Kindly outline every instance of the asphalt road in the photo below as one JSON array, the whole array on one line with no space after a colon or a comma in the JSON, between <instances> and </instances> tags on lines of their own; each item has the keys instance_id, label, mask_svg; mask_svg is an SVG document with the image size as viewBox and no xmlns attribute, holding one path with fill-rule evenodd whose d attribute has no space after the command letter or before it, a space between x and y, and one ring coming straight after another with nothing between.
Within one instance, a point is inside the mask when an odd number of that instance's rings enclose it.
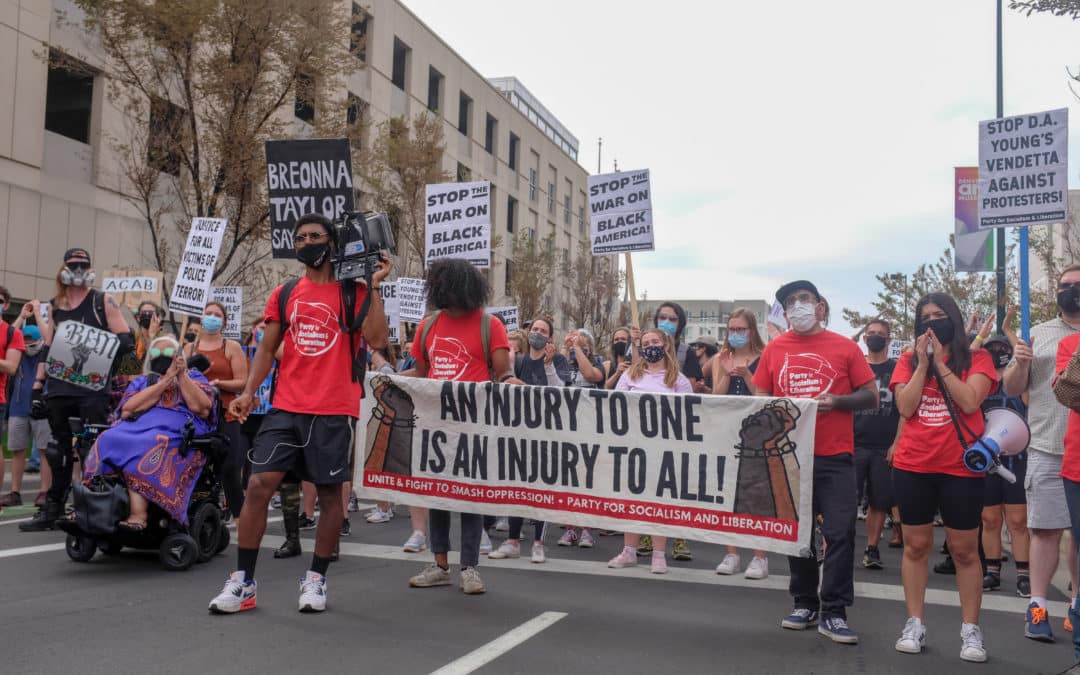
<instances>
[{"instance_id":1,"label":"asphalt road","mask_svg":"<svg viewBox=\"0 0 1080 675\"><path fill-rule=\"evenodd\" d=\"M389 524L371 525L353 513L353 528L328 576L328 611L318 616L297 613L298 582L309 562L310 540L302 557L275 561L271 549L280 543L281 523L272 521L258 566L259 600L257 610L233 616L209 616L205 607L235 565L235 548L186 572L165 572L154 553L125 552L79 564L66 557L62 532L24 534L14 525L32 509L6 509L0 520L0 632L0 673L333 673L467 673L912 673L969 672L1010 674L1060 672L1073 663L1071 645L1061 626L1064 596L1056 591L1051 612L1057 642L1048 646L1022 638L1024 600L1014 596L1014 568L1007 564L1001 592L986 594L981 622L991 659L984 665L960 662L960 617L952 578L931 574L928 648L918 656L898 654L892 647L905 620L899 576L899 551L882 548L887 568L879 572L856 568L857 600L848 617L861 638L857 646L836 645L813 631L797 632L780 630L779 621L790 607L785 559L773 555L770 578L761 582L714 575L722 547L693 543L693 562L669 562L671 573L662 577L649 574L647 566L611 571L604 564L621 546L621 537L601 537L595 550L558 548L554 544L561 531L549 529L547 564L533 566L528 559L480 562L488 594L466 597L454 586L429 589L408 589L407 579L431 559L429 554L404 554L399 548L410 532L405 508Z\"/></svg>"}]
</instances>

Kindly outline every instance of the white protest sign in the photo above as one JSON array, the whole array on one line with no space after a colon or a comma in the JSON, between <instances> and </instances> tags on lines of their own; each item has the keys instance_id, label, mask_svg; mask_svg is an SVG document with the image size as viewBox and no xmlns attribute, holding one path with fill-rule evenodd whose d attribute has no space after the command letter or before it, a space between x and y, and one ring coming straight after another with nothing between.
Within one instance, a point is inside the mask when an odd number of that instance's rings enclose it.
<instances>
[{"instance_id":1,"label":"white protest sign","mask_svg":"<svg viewBox=\"0 0 1080 675\"><path fill-rule=\"evenodd\" d=\"M1007 226L1020 226L1045 222L1062 222L1066 220L1067 204L1067 161L1068 109L1055 110L984 121L979 123L978 220L980 229Z\"/></svg>"},{"instance_id":2,"label":"white protest sign","mask_svg":"<svg viewBox=\"0 0 1080 675\"><path fill-rule=\"evenodd\" d=\"M655 244L652 222L651 193L649 170L643 170L588 176L591 247L594 255L647 250L654 250Z\"/></svg>"},{"instance_id":3,"label":"white protest sign","mask_svg":"<svg viewBox=\"0 0 1080 675\"><path fill-rule=\"evenodd\" d=\"M393 344L398 344L400 338L399 334L401 321L400 316L400 308L398 288L398 282L389 282L383 281L380 286L381 299L383 304L384 312L387 318L389 327L389 342Z\"/></svg>"},{"instance_id":4,"label":"white protest sign","mask_svg":"<svg viewBox=\"0 0 1080 675\"><path fill-rule=\"evenodd\" d=\"M425 317L427 304L426 296L425 280L402 277L397 280L400 317L400 321L415 323L420 321Z\"/></svg>"},{"instance_id":5,"label":"white protest sign","mask_svg":"<svg viewBox=\"0 0 1080 675\"><path fill-rule=\"evenodd\" d=\"M102 290L107 293L116 294L129 292L150 293L157 292L159 287L158 279L151 277L140 276L136 277L104 277L102 283Z\"/></svg>"},{"instance_id":6,"label":"white protest sign","mask_svg":"<svg viewBox=\"0 0 1080 675\"><path fill-rule=\"evenodd\" d=\"M768 323L775 325L782 330L786 330L788 327L784 309L782 305L778 300L771 305L768 317Z\"/></svg>"},{"instance_id":7,"label":"white protest sign","mask_svg":"<svg viewBox=\"0 0 1080 675\"><path fill-rule=\"evenodd\" d=\"M46 372L48 377L94 391L102 391L108 383L112 367L119 345L119 338L116 334L74 321L63 321L58 325L46 359Z\"/></svg>"},{"instance_id":8,"label":"white protest sign","mask_svg":"<svg viewBox=\"0 0 1080 675\"><path fill-rule=\"evenodd\" d=\"M210 299L224 304L226 308L226 325L221 334L226 338L240 340L243 326L243 288L238 286L212 287Z\"/></svg>"},{"instance_id":9,"label":"white protest sign","mask_svg":"<svg viewBox=\"0 0 1080 675\"><path fill-rule=\"evenodd\" d=\"M355 484L364 497L462 512L528 517L553 522L763 549L791 555L809 555L814 519L811 490L817 401L743 396L704 396L592 390L585 397L581 389L432 380L369 373L355 446Z\"/></svg>"},{"instance_id":10,"label":"white protest sign","mask_svg":"<svg viewBox=\"0 0 1080 675\"><path fill-rule=\"evenodd\" d=\"M425 265L442 258L463 258L478 268L490 268L490 240L491 226L490 203L490 184L486 181L465 183L430 184L426 186L425 237Z\"/></svg>"},{"instance_id":11,"label":"white protest sign","mask_svg":"<svg viewBox=\"0 0 1080 675\"><path fill-rule=\"evenodd\" d=\"M905 348L912 344L911 341L892 339L889 344L888 351L888 358L893 359L899 359Z\"/></svg>"},{"instance_id":12,"label":"white protest sign","mask_svg":"<svg viewBox=\"0 0 1080 675\"><path fill-rule=\"evenodd\" d=\"M194 218L173 287L169 303L171 311L194 316L201 316L209 299L209 294L213 273L225 231L227 221L223 219L207 218Z\"/></svg>"},{"instance_id":13,"label":"white protest sign","mask_svg":"<svg viewBox=\"0 0 1080 675\"><path fill-rule=\"evenodd\" d=\"M486 307L485 312L499 318L505 326L507 331L516 330L520 328L518 306L501 306L499 307Z\"/></svg>"},{"instance_id":14,"label":"white protest sign","mask_svg":"<svg viewBox=\"0 0 1080 675\"><path fill-rule=\"evenodd\" d=\"M160 305L162 301L162 273L151 270L131 270L111 269L106 272L102 280L102 290L111 295L120 303L135 313L139 305L148 301Z\"/></svg>"}]
</instances>

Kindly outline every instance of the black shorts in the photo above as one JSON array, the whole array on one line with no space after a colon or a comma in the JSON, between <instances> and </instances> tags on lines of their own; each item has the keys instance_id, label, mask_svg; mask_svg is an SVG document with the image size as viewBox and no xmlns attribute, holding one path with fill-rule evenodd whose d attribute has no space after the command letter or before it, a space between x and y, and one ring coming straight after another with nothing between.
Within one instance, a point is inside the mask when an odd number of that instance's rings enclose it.
<instances>
[{"instance_id":1,"label":"black shorts","mask_svg":"<svg viewBox=\"0 0 1080 675\"><path fill-rule=\"evenodd\" d=\"M264 419L251 452L252 473L293 471L300 478L318 485L336 485L352 480L352 456L355 419L346 415L319 415L292 413L272 408Z\"/></svg>"},{"instance_id":2,"label":"black shorts","mask_svg":"<svg viewBox=\"0 0 1080 675\"><path fill-rule=\"evenodd\" d=\"M887 449L873 449L856 447L854 453L854 462L857 486L866 485L866 492L870 507L880 511L887 511L896 505L892 479L892 468L886 461Z\"/></svg>"},{"instance_id":3,"label":"black shorts","mask_svg":"<svg viewBox=\"0 0 1080 675\"><path fill-rule=\"evenodd\" d=\"M1016 475L1016 482L1011 484L996 474L988 474L986 478L986 485L984 506L1013 505L1021 505L1026 504L1025 482L1027 462L1027 453L1023 452L1015 456L1001 458L1002 464Z\"/></svg>"},{"instance_id":4,"label":"black shorts","mask_svg":"<svg viewBox=\"0 0 1080 675\"><path fill-rule=\"evenodd\" d=\"M970 530L980 528L986 479L982 475L969 478L937 473L927 474L894 469L893 478L902 524L915 526L933 523L936 512L940 512L945 527L958 530Z\"/></svg>"}]
</instances>

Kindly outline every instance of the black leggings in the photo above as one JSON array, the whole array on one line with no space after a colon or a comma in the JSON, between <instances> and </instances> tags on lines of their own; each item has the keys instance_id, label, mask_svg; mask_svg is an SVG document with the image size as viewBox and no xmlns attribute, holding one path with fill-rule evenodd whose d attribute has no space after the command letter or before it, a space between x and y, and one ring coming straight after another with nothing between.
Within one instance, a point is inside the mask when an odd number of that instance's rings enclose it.
<instances>
[{"instance_id":1,"label":"black leggings","mask_svg":"<svg viewBox=\"0 0 1080 675\"><path fill-rule=\"evenodd\" d=\"M228 509L234 517L238 517L244 501L243 482L243 473L245 465L245 444L239 420L219 424L218 430L229 439L228 453L222 464L221 471L222 485L227 502Z\"/></svg>"},{"instance_id":2,"label":"black leggings","mask_svg":"<svg viewBox=\"0 0 1080 675\"><path fill-rule=\"evenodd\" d=\"M509 526L508 538L518 540L520 539L524 522L524 518L518 517L512 517L508 518ZM545 526L545 521L533 520L534 528L534 542L542 542Z\"/></svg>"}]
</instances>

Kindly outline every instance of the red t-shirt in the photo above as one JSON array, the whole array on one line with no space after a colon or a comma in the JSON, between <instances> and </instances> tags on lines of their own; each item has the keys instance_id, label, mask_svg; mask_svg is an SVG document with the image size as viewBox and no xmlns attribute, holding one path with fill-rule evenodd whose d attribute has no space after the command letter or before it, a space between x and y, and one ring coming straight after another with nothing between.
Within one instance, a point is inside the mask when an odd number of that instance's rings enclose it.
<instances>
[{"instance_id":1,"label":"red t-shirt","mask_svg":"<svg viewBox=\"0 0 1080 675\"><path fill-rule=\"evenodd\" d=\"M25 352L25 341L21 330L13 328L10 343L8 341L7 336L9 328L9 324L0 318L0 359L6 359L8 349L15 349L21 352ZM7 404L6 389L8 375L4 374L0 374L0 405Z\"/></svg>"},{"instance_id":2,"label":"red t-shirt","mask_svg":"<svg viewBox=\"0 0 1080 675\"><path fill-rule=\"evenodd\" d=\"M1080 482L1080 414L1070 409L1068 417L1066 432L1064 440L1064 454L1061 475L1065 479L1075 482ZM1059 375L1064 371L1068 363L1080 344L1080 333L1073 333L1060 340L1057 349L1055 373Z\"/></svg>"},{"instance_id":3,"label":"red t-shirt","mask_svg":"<svg viewBox=\"0 0 1080 675\"><path fill-rule=\"evenodd\" d=\"M480 330L482 310L478 309L461 317L455 318L448 315L445 311L440 314L427 336L425 349L415 345L411 353L417 362L428 366L428 379L481 382L491 380L488 367L488 355L484 355ZM490 355L499 349L510 349L505 325L497 319L491 321ZM418 325L416 336L422 336L426 319ZM425 354L430 356L431 364L427 363Z\"/></svg>"},{"instance_id":4,"label":"red t-shirt","mask_svg":"<svg viewBox=\"0 0 1080 675\"><path fill-rule=\"evenodd\" d=\"M906 420L895 452L893 464L895 468L917 473L949 475L968 478L977 476L963 465L964 448L960 444L936 379L928 372L920 403L913 416ZM972 351L970 368L959 375L965 383L975 374L982 374L989 378L992 384L988 393L995 392L999 378L990 355L984 348ZM908 352L900 356L889 386L895 392L897 385L909 383L913 372L911 363L912 353ZM965 415L957 406L956 410L966 425L965 432L981 436L984 429L984 416L980 409Z\"/></svg>"},{"instance_id":5,"label":"red t-shirt","mask_svg":"<svg viewBox=\"0 0 1080 675\"><path fill-rule=\"evenodd\" d=\"M854 341L831 331L825 330L812 335L801 335L793 331L786 332L768 343L752 379L754 386L774 396L793 398L815 398L825 393L838 396L848 394L874 380L875 376L866 359ZM814 452L815 456L829 456L854 453L853 428L853 412L834 408L831 412L817 415Z\"/></svg>"},{"instance_id":6,"label":"red t-shirt","mask_svg":"<svg viewBox=\"0 0 1080 675\"><path fill-rule=\"evenodd\" d=\"M298 414L343 415L358 417L362 392L360 383L352 380L353 355L350 351L349 335L342 331L340 315L342 307L340 286L338 282L319 284L311 282L306 276L301 278L289 295L286 308L289 325L284 336L284 346L273 403L274 408ZM264 316L267 322L280 322L278 301L282 286L278 286L269 296ZM366 293L366 286L358 283L355 307L359 310ZM356 347L360 350L362 340L356 335Z\"/></svg>"}]
</instances>

